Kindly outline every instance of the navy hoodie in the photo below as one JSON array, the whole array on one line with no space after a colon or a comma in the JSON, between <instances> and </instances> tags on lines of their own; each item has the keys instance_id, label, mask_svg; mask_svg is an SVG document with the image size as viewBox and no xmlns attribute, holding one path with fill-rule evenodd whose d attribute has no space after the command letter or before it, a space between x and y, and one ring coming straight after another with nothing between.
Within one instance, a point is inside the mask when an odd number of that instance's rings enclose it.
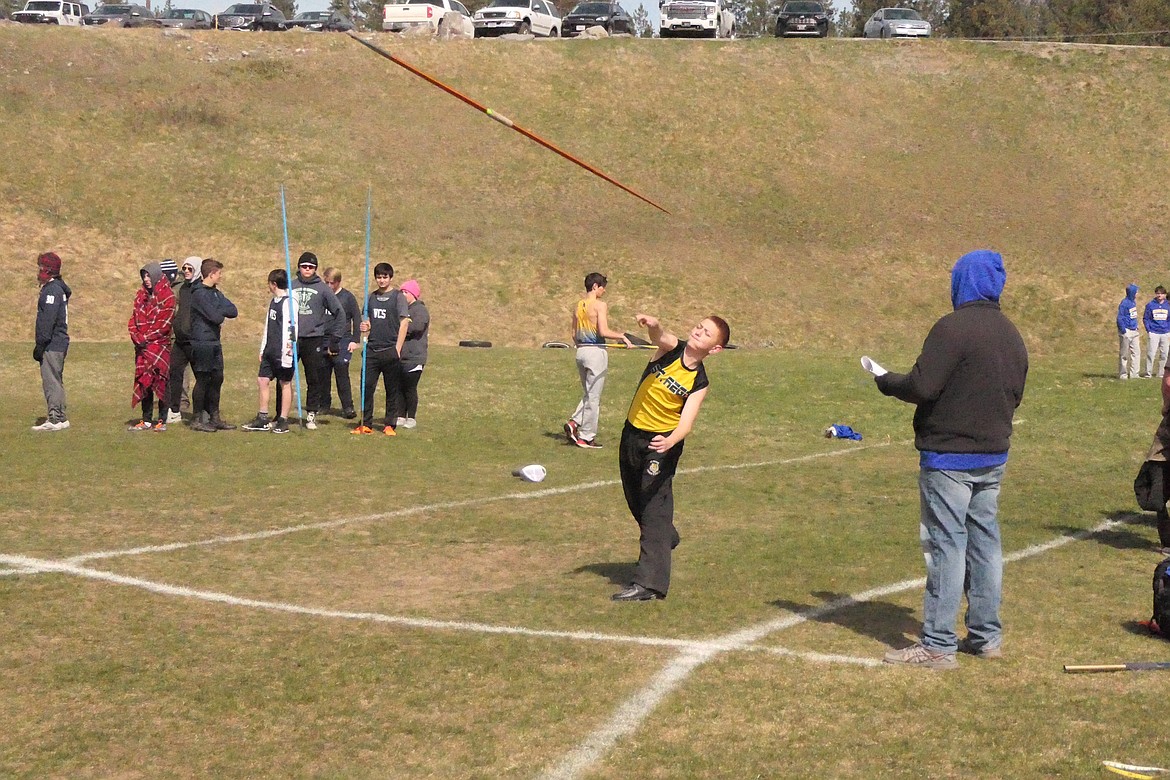
<instances>
[{"instance_id":1,"label":"navy hoodie","mask_svg":"<svg viewBox=\"0 0 1170 780\"><path fill-rule=\"evenodd\" d=\"M1028 368L1027 349L1017 329L999 308L999 299L1007 277L999 253L982 250L963 255L952 270L951 298L955 310L936 322L926 339L914 367L906 374L888 373L874 379L882 393L916 405L913 423L916 447L921 453L921 466L928 468L972 469L1006 463L1014 411L1022 401Z\"/></svg>"},{"instance_id":2,"label":"navy hoodie","mask_svg":"<svg viewBox=\"0 0 1170 780\"><path fill-rule=\"evenodd\" d=\"M38 302L38 310L35 328L35 342L37 347L46 352L67 352L70 341L68 333L68 301L71 295L71 290L60 277L55 277L41 287Z\"/></svg>"},{"instance_id":3,"label":"navy hoodie","mask_svg":"<svg viewBox=\"0 0 1170 780\"><path fill-rule=\"evenodd\" d=\"M214 343L220 341L221 326L224 320L237 317L238 313L236 306L216 287L208 287L200 279L192 283L191 298L191 318L190 341L194 343Z\"/></svg>"}]
</instances>

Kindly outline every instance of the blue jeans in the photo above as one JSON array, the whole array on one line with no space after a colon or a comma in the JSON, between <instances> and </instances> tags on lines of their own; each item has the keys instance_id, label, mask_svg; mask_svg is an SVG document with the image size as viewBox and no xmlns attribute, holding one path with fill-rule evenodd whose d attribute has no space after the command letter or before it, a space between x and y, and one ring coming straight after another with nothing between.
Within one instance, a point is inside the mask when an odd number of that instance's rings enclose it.
<instances>
[{"instance_id":1,"label":"blue jeans","mask_svg":"<svg viewBox=\"0 0 1170 780\"><path fill-rule=\"evenodd\" d=\"M920 537L927 568L927 580L924 598L924 621L921 640L923 646L935 652L956 652L958 639L955 630L956 618L963 594L967 594L968 608L965 620L969 640L975 648L998 647L1002 640L1002 628L999 617L1003 563L1001 539L997 519L998 498L1005 465L962 471L921 468L919 478L921 505Z\"/></svg>"}]
</instances>

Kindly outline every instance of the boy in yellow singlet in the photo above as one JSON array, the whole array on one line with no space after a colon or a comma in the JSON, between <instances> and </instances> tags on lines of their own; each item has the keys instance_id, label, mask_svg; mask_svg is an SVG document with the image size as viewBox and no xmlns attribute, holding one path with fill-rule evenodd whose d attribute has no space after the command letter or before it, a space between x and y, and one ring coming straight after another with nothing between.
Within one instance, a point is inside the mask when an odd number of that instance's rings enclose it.
<instances>
[{"instance_id":1,"label":"boy in yellow singlet","mask_svg":"<svg viewBox=\"0 0 1170 780\"><path fill-rule=\"evenodd\" d=\"M611 597L615 601L647 601L665 598L669 587L672 551L680 540L673 522L672 482L683 448L683 441L692 428L708 389L708 381L703 362L706 357L722 351L729 341L730 331L727 321L717 316L707 317L692 329L686 342L663 330L657 318L638 313L635 320L648 331L648 339L658 347L643 375L630 407L621 438L619 454L620 473L627 504L640 528L640 554L633 584Z\"/></svg>"},{"instance_id":2,"label":"boy in yellow singlet","mask_svg":"<svg viewBox=\"0 0 1170 780\"><path fill-rule=\"evenodd\" d=\"M602 446L596 440L601 397L608 367L607 339L621 339L627 347L631 343L624 334L611 330L608 325L608 306L601 299L606 290L607 280L602 274L594 272L587 275L584 281L586 296L577 303L573 312L571 325L576 347L576 362L582 387L582 398L573 414L565 424L564 429L569 442L586 449L598 449Z\"/></svg>"}]
</instances>

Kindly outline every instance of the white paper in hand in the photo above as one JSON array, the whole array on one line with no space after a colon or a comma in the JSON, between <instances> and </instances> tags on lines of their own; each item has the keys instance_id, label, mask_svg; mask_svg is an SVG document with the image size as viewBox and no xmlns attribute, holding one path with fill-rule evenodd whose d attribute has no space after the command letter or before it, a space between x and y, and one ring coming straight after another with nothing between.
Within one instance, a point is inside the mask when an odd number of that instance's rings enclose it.
<instances>
[{"instance_id":1,"label":"white paper in hand","mask_svg":"<svg viewBox=\"0 0 1170 780\"><path fill-rule=\"evenodd\" d=\"M863 369L877 377L889 372L866 355L861 358L861 364Z\"/></svg>"}]
</instances>

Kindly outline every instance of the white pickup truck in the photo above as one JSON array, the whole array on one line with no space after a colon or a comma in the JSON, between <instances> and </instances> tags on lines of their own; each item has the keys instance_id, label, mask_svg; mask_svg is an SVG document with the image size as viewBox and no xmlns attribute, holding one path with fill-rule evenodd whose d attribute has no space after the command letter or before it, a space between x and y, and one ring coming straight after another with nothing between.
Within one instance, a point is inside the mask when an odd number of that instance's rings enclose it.
<instances>
[{"instance_id":1,"label":"white pickup truck","mask_svg":"<svg viewBox=\"0 0 1170 780\"><path fill-rule=\"evenodd\" d=\"M734 14L723 6L722 0L659 0L660 18L659 38L665 38L687 36L717 38L732 38L736 35Z\"/></svg>"},{"instance_id":2,"label":"white pickup truck","mask_svg":"<svg viewBox=\"0 0 1170 780\"><path fill-rule=\"evenodd\" d=\"M383 6L383 31L401 32L415 27L430 26L433 32L438 33L444 14L454 12L468 19L467 29L471 29L471 15L465 6L458 0L405 0L401 2L388 3Z\"/></svg>"}]
</instances>

